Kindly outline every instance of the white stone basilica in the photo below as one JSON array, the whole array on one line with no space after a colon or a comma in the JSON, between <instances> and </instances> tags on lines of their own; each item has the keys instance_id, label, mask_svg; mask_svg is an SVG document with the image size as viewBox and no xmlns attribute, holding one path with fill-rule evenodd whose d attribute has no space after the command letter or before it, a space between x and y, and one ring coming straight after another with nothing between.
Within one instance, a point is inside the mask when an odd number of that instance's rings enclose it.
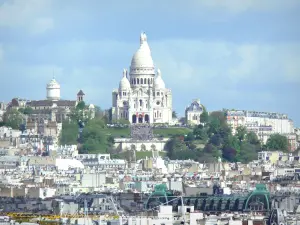
<instances>
[{"instance_id":1,"label":"white stone basilica","mask_svg":"<svg viewBox=\"0 0 300 225\"><path fill-rule=\"evenodd\" d=\"M166 88L159 69L155 70L150 48L147 42L147 37L145 33L140 34L140 46L132 58L129 75L125 68L123 72L123 77L120 82L119 89L114 90L112 93L112 119L115 120L123 120L121 119L129 120L130 123L164 123L169 124L172 120L172 94L171 90Z\"/></svg>"}]
</instances>

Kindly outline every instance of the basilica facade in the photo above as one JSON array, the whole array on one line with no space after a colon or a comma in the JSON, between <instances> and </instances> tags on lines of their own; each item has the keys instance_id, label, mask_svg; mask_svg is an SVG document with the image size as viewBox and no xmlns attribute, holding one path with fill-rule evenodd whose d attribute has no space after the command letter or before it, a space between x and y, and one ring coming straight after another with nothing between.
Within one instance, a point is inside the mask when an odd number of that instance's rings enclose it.
<instances>
[{"instance_id":1,"label":"basilica facade","mask_svg":"<svg viewBox=\"0 0 300 225\"><path fill-rule=\"evenodd\" d=\"M127 120L131 123L152 123L157 124L161 123L168 124L172 123L172 94L171 90L166 88L162 76L160 69L155 68L151 54L151 51L147 41L147 37L145 33L140 34L140 46L132 58L129 73L125 68L123 71L123 76L119 84L119 88L112 91L112 120Z\"/></svg>"}]
</instances>

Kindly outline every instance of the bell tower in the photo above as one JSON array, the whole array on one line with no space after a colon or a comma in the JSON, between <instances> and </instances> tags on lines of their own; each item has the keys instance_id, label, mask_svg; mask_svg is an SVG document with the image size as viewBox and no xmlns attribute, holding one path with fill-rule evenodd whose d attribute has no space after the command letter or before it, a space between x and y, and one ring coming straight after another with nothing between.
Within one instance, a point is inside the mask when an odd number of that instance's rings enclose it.
<instances>
[{"instance_id":1,"label":"bell tower","mask_svg":"<svg viewBox=\"0 0 300 225\"><path fill-rule=\"evenodd\" d=\"M84 97L85 95L83 91L81 89L77 94L77 102L79 102L84 101Z\"/></svg>"}]
</instances>

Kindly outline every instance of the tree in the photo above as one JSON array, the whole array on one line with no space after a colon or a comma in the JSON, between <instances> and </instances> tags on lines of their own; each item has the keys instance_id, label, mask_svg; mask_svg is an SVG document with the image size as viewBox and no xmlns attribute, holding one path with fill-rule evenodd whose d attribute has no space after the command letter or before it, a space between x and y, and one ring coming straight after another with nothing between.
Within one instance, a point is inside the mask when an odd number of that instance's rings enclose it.
<instances>
[{"instance_id":1,"label":"tree","mask_svg":"<svg viewBox=\"0 0 300 225\"><path fill-rule=\"evenodd\" d=\"M222 151L222 154L223 158L227 159L227 160L232 162L235 161L236 155L237 153L235 149L229 146L225 146Z\"/></svg>"},{"instance_id":2,"label":"tree","mask_svg":"<svg viewBox=\"0 0 300 225\"><path fill-rule=\"evenodd\" d=\"M267 149L272 150L278 150L286 152L288 151L288 148L289 146L287 137L279 134L278 133L276 134L272 134L268 139L266 145Z\"/></svg>"},{"instance_id":3,"label":"tree","mask_svg":"<svg viewBox=\"0 0 300 225\"><path fill-rule=\"evenodd\" d=\"M78 134L78 124L74 122L64 121L62 124L62 130L60 136L60 144L63 145L72 145L77 144Z\"/></svg>"},{"instance_id":4,"label":"tree","mask_svg":"<svg viewBox=\"0 0 300 225\"><path fill-rule=\"evenodd\" d=\"M22 113L15 109L11 109L4 113L3 118L3 123L7 126L12 128L13 129L19 129L20 126L23 122L23 118Z\"/></svg>"},{"instance_id":5,"label":"tree","mask_svg":"<svg viewBox=\"0 0 300 225\"><path fill-rule=\"evenodd\" d=\"M173 111L172 114L172 118L177 118L177 114L176 111Z\"/></svg>"},{"instance_id":6,"label":"tree","mask_svg":"<svg viewBox=\"0 0 300 225\"><path fill-rule=\"evenodd\" d=\"M247 133L247 129L243 126L238 126L236 129L236 133L235 135L239 140L241 142L244 140Z\"/></svg>"},{"instance_id":7,"label":"tree","mask_svg":"<svg viewBox=\"0 0 300 225\"><path fill-rule=\"evenodd\" d=\"M88 122L86 126L83 130L82 136L83 144L81 148L81 150L89 152L94 152L96 151L102 153L106 153L109 146L112 139L108 136L105 133L103 129L105 126L104 121L99 119L93 119Z\"/></svg>"},{"instance_id":8,"label":"tree","mask_svg":"<svg viewBox=\"0 0 300 225\"><path fill-rule=\"evenodd\" d=\"M200 117L201 124L202 123L207 123L209 119L209 116L205 106L202 105L203 109L203 111Z\"/></svg>"},{"instance_id":9,"label":"tree","mask_svg":"<svg viewBox=\"0 0 300 225\"><path fill-rule=\"evenodd\" d=\"M80 101L76 106L76 110L84 110L86 107L86 105L84 101Z\"/></svg>"},{"instance_id":10,"label":"tree","mask_svg":"<svg viewBox=\"0 0 300 225\"><path fill-rule=\"evenodd\" d=\"M24 114L27 115L29 115L33 113L33 109L30 107L26 107L24 110Z\"/></svg>"},{"instance_id":11,"label":"tree","mask_svg":"<svg viewBox=\"0 0 300 225\"><path fill-rule=\"evenodd\" d=\"M167 156L171 159L182 159L183 156L185 159L184 153L188 153L189 150L188 149L185 143L178 137L173 137L167 142L165 146L165 150L167 151Z\"/></svg>"},{"instance_id":12,"label":"tree","mask_svg":"<svg viewBox=\"0 0 300 225\"><path fill-rule=\"evenodd\" d=\"M198 125L198 126L194 128L193 132L196 138L196 139L200 140L207 141L208 137L206 129L204 128L202 124Z\"/></svg>"},{"instance_id":13,"label":"tree","mask_svg":"<svg viewBox=\"0 0 300 225\"><path fill-rule=\"evenodd\" d=\"M244 141L241 145L241 148L240 153L238 157L238 161L242 162L243 163L247 163L254 160L257 160L258 157L257 150L256 146L252 144L245 142Z\"/></svg>"},{"instance_id":14,"label":"tree","mask_svg":"<svg viewBox=\"0 0 300 225\"><path fill-rule=\"evenodd\" d=\"M191 141L195 140L195 137L193 133L191 131L190 134L189 132L185 138L185 141Z\"/></svg>"},{"instance_id":15,"label":"tree","mask_svg":"<svg viewBox=\"0 0 300 225\"><path fill-rule=\"evenodd\" d=\"M246 135L246 141L251 144L254 145L259 145L261 144L259 140L257 135L253 132L251 131L250 133L249 131Z\"/></svg>"}]
</instances>

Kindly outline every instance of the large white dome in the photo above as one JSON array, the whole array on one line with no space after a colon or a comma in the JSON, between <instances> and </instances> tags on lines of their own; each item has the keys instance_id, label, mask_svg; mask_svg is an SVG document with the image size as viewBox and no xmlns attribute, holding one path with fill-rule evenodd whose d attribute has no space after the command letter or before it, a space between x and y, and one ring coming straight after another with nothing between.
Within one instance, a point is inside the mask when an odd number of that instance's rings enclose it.
<instances>
[{"instance_id":1,"label":"large white dome","mask_svg":"<svg viewBox=\"0 0 300 225\"><path fill-rule=\"evenodd\" d=\"M54 77L47 85L47 88L60 88L60 85L55 79Z\"/></svg>"},{"instance_id":2,"label":"large white dome","mask_svg":"<svg viewBox=\"0 0 300 225\"><path fill-rule=\"evenodd\" d=\"M165 84L161 76L161 72L159 68L157 71L157 77L155 79L154 85L155 89L165 89Z\"/></svg>"},{"instance_id":3,"label":"large white dome","mask_svg":"<svg viewBox=\"0 0 300 225\"><path fill-rule=\"evenodd\" d=\"M47 85L47 99L50 100L55 101L60 100L60 84L53 78Z\"/></svg>"},{"instance_id":4,"label":"large white dome","mask_svg":"<svg viewBox=\"0 0 300 225\"><path fill-rule=\"evenodd\" d=\"M151 55L151 51L149 46L147 42L147 37L145 33L142 33L140 36L140 46L136 53L134 55L131 62L131 69L138 68L154 68L154 65L153 60Z\"/></svg>"},{"instance_id":5,"label":"large white dome","mask_svg":"<svg viewBox=\"0 0 300 225\"><path fill-rule=\"evenodd\" d=\"M123 73L123 77L120 82L119 85L119 89L122 90L127 90L131 88L129 80L127 78L127 72L124 68Z\"/></svg>"}]
</instances>

